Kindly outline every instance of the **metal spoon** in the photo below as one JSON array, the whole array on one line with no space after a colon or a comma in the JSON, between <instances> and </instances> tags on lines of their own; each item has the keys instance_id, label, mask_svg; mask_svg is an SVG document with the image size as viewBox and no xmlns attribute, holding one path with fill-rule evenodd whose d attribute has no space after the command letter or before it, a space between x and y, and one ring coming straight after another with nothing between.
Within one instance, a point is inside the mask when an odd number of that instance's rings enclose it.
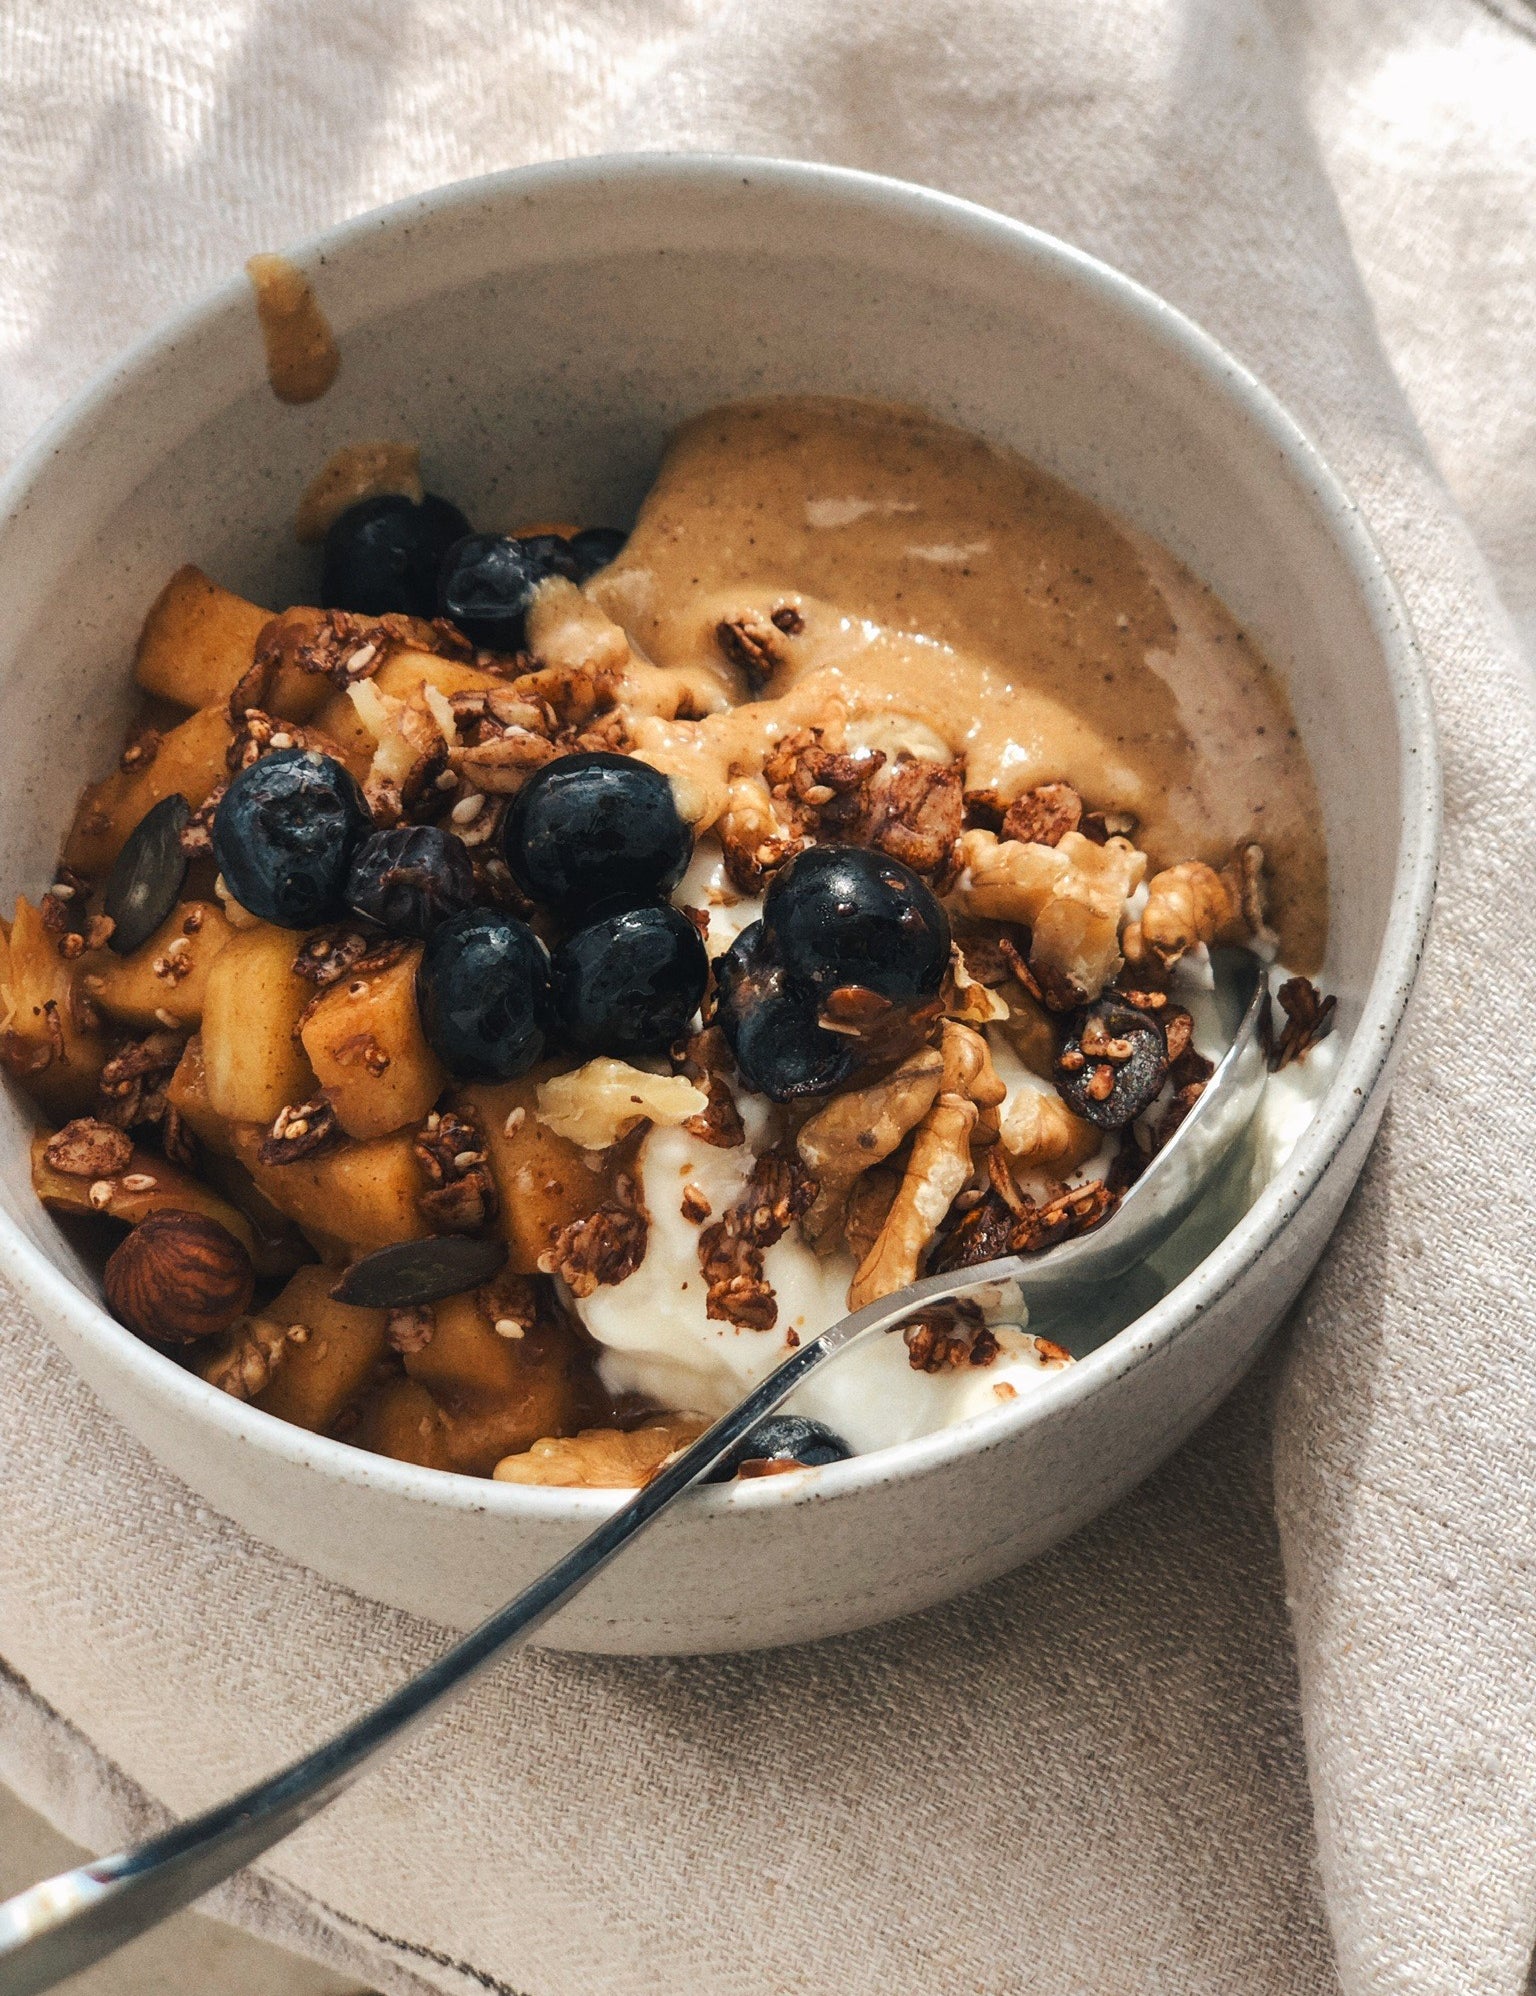
<instances>
[{"instance_id":1,"label":"metal spoon","mask_svg":"<svg viewBox=\"0 0 1536 1996\"><path fill-rule=\"evenodd\" d=\"M548 1571L381 1704L281 1772L145 1843L42 1881L0 1905L0 1996L31 1996L82 1970L201 1896L312 1818L382 1755L401 1744L491 1662L525 1641L810 1374L852 1345L897 1327L921 1307L987 1292L1040 1300L1070 1285L1101 1283L1141 1261L1183 1218L1253 1118L1267 1073L1260 1029L1269 990L1262 966L1247 950L1214 952L1239 1014L1232 1043L1190 1114L1101 1227L1036 1257L1010 1256L950 1273L931 1275L848 1316L792 1355Z\"/></svg>"}]
</instances>

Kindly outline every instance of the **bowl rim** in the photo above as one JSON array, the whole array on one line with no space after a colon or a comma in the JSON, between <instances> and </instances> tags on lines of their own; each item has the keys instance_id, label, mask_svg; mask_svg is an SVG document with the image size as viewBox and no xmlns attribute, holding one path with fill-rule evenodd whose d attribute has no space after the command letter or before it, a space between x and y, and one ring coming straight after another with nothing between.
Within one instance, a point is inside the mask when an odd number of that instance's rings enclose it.
<instances>
[{"instance_id":1,"label":"bowl rim","mask_svg":"<svg viewBox=\"0 0 1536 1996\"><path fill-rule=\"evenodd\" d=\"M1385 933L1356 1028L1295 1149L1244 1215L1188 1275L1131 1325L1027 1397L946 1428L821 1468L816 1475L758 1479L696 1489L685 1500L699 1520L826 1501L932 1472L961 1457L990 1453L1151 1359L1249 1273L1310 1196L1372 1102L1389 1071L1425 945L1434 894L1441 825L1440 755L1428 679L1401 595L1358 505L1308 434L1265 385L1203 328L1143 284L1070 243L981 205L919 184L846 167L748 154L608 153L506 169L437 187L366 212L302 240L284 253L306 271L359 245L474 208L574 197L756 187L942 228L978 250L1044 266L1077 285L1146 340L1172 350L1262 433L1310 493L1353 576L1385 663L1399 731L1402 821ZM226 1445L256 1449L287 1470L304 1470L437 1509L591 1528L628 1493L503 1483L396 1461L293 1426L230 1397L132 1336L0 1213L0 1266L42 1318L62 1314L75 1334L140 1379L147 1390L219 1432ZM182 340L248 303L247 279L237 272L155 326L99 371L31 438L0 485L0 537L26 505L32 484L66 442L126 393Z\"/></svg>"}]
</instances>

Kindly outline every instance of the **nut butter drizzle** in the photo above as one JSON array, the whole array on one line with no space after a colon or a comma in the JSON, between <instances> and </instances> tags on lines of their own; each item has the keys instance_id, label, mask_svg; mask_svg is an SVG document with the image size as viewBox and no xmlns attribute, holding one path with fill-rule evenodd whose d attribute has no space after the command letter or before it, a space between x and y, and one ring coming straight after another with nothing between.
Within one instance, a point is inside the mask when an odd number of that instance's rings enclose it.
<instances>
[{"instance_id":1,"label":"nut butter drizzle","mask_svg":"<svg viewBox=\"0 0 1536 1996\"><path fill-rule=\"evenodd\" d=\"M850 723L859 739L967 757L967 786L1005 803L1041 782L1068 780L1097 806L1133 813L1154 867L1196 857L1220 865L1238 843L1257 838L1270 857L1273 917L1286 961L1305 971L1319 965L1326 934L1326 864L1316 790L1281 684L1220 602L1167 553L1022 459L909 409L831 398L789 398L728 406L693 420L675 437L623 555L587 587L593 602L624 628L637 656L623 693L640 753L667 771L701 827L741 800L775 741L797 727Z\"/></svg>"},{"instance_id":2,"label":"nut butter drizzle","mask_svg":"<svg viewBox=\"0 0 1536 1996\"><path fill-rule=\"evenodd\" d=\"M320 398L334 382L341 364L337 343L306 275L284 257L261 253L247 260L246 270L252 286L265 349L268 378L274 394L285 403L302 404Z\"/></svg>"}]
</instances>

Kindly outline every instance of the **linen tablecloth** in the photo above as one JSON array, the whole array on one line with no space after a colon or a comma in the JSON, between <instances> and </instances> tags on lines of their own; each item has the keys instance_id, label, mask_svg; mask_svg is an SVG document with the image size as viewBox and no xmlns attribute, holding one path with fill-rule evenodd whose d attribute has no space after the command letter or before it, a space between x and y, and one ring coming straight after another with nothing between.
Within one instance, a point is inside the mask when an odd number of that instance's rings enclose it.
<instances>
[{"instance_id":1,"label":"linen tablecloth","mask_svg":"<svg viewBox=\"0 0 1536 1996\"><path fill-rule=\"evenodd\" d=\"M1448 834L1437 928L1392 1112L1336 1241L1276 1354L1160 1475L1053 1556L948 1608L864 1635L776 1654L669 1663L523 1655L392 1764L219 1897L220 1911L393 1991L511 1991L523 1996L973 1996L973 1992L1513 1992L1524 1987L1536 1919L1536 1314L1532 1304L1533 743L1515 619L1536 627L1536 11L1517 0L889 0L503 0L220 1L9 0L0 31L0 454L126 341L245 258L383 200L496 166L613 148L724 149L828 159L933 183L1057 232L1142 278L1209 327L1285 399L1358 495L1408 598L1433 678L1446 750ZM260 1774L427 1660L442 1633L323 1584L201 1507L108 1419L15 1304L0 1308L0 1774L71 1833L101 1849Z\"/></svg>"}]
</instances>

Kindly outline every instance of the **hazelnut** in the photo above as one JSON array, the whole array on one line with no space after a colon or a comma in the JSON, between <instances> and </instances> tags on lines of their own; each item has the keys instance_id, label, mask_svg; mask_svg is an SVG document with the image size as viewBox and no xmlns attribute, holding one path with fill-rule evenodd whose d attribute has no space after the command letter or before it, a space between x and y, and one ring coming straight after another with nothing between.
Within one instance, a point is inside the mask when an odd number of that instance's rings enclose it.
<instances>
[{"instance_id":1,"label":"hazelnut","mask_svg":"<svg viewBox=\"0 0 1536 1996\"><path fill-rule=\"evenodd\" d=\"M254 1276L251 1260L242 1244L220 1224L196 1212L165 1208L153 1214L119 1244L106 1264L104 1284L108 1306L119 1321L141 1336L160 1343L188 1344L226 1331L246 1312L252 1297Z\"/></svg>"}]
</instances>

